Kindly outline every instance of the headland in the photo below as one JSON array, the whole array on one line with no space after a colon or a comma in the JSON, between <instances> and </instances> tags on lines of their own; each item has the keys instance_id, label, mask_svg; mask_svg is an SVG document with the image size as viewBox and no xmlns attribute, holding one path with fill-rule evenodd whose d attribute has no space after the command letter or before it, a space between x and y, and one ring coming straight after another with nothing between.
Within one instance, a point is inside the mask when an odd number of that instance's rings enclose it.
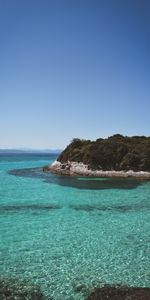
<instances>
[{"instance_id":1,"label":"headland","mask_svg":"<svg viewBox=\"0 0 150 300\"><path fill-rule=\"evenodd\" d=\"M42 171L55 173L60 175L77 176L104 177L116 177L129 178L127 177L143 178L150 179L150 137L141 136L137 136L129 137L116 134L116 135L109 137L105 139L100 138L95 141L86 140L74 139L59 156L57 160L51 165L45 166Z\"/></svg>"}]
</instances>

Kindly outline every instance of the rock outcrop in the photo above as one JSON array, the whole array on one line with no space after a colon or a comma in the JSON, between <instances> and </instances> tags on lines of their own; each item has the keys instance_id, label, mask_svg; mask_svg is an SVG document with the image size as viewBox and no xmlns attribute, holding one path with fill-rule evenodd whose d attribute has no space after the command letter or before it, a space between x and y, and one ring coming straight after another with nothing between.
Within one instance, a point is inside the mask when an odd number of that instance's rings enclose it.
<instances>
[{"instance_id":1,"label":"rock outcrop","mask_svg":"<svg viewBox=\"0 0 150 300\"><path fill-rule=\"evenodd\" d=\"M48 171L64 175L80 175L87 176L120 177L133 177L150 178L150 137L141 136L137 136L129 137L117 134L106 139L101 138L94 141L86 140L74 139L59 156L56 162L55 162L50 166L42 168L44 171Z\"/></svg>"}]
</instances>

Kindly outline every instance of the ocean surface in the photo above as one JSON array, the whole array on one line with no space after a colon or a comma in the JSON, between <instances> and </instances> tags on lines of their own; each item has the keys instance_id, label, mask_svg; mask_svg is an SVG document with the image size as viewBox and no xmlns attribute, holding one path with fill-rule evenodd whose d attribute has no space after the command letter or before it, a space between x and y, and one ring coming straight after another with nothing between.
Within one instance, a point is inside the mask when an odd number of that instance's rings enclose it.
<instances>
[{"instance_id":1,"label":"ocean surface","mask_svg":"<svg viewBox=\"0 0 150 300\"><path fill-rule=\"evenodd\" d=\"M39 286L46 299L61 300L84 300L89 290L96 286L101 286L105 284L119 284L131 286L150 287L150 181L145 181L129 179L98 179L76 177L72 178L43 173L41 167L55 160L56 155L40 154L12 154L0 154L0 278L8 280L14 279Z\"/></svg>"}]
</instances>

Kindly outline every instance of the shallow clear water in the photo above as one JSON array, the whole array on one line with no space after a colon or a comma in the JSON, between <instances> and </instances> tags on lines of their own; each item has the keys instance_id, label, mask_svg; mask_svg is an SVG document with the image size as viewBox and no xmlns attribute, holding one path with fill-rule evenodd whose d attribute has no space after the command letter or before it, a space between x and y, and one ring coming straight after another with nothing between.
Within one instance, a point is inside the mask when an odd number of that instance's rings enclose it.
<instances>
[{"instance_id":1,"label":"shallow clear water","mask_svg":"<svg viewBox=\"0 0 150 300\"><path fill-rule=\"evenodd\" d=\"M40 168L54 160L56 156L40 155L0 155L0 162L0 276L7 278L26 279L39 285L45 296L57 300L69 300L84 299L84 290L102 284L111 284L120 283L135 286L150 287L150 182L127 179L121 180L101 179L87 180L80 177L72 178L64 177L43 173ZM81 285L85 286L82 290Z\"/></svg>"}]
</instances>

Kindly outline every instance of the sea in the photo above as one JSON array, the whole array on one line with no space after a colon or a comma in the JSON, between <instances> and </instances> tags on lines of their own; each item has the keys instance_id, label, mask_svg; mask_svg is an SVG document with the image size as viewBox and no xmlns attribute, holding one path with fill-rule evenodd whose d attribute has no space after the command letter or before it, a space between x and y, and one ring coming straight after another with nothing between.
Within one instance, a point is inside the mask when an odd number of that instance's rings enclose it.
<instances>
[{"instance_id":1,"label":"sea","mask_svg":"<svg viewBox=\"0 0 150 300\"><path fill-rule=\"evenodd\" d=\"M62 300L84 300L92 288L107 285L124 285L138 287L150 287L150 181L135 179L126 179L92 178L60 176L43 172L42 167L51 163L58 157L54 154L40 153L7 154L3 153L0 157L0 280L21 282L27 285L39 287L45 299Z\"/></svg>"}]
</instances>

